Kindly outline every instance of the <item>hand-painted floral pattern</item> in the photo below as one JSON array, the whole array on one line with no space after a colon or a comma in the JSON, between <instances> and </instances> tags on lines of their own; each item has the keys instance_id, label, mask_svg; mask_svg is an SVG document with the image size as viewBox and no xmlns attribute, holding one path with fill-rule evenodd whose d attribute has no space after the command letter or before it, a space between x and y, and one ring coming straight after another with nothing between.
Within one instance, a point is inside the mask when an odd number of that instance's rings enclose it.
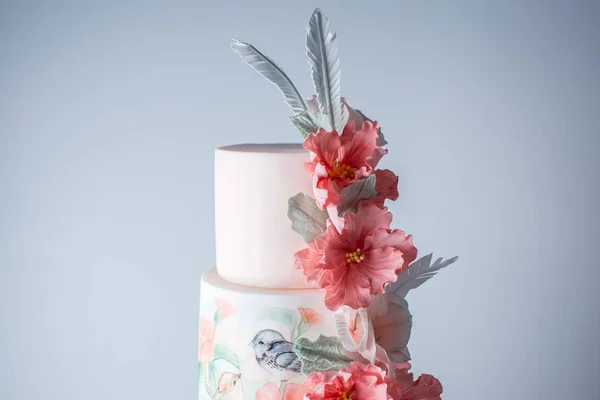
<instances>
[{"instance_id":1,"label":"hand-painted floral pattern","mask_svg":"<svg viewBox=\"0 0 600 400\"><path fill-rule=\"evenodd\" d=\"M311 392L310 388L302 384L286 383L282 389L270 381L262 385L257 392L255 396L255 400L304 400L306 394Z\"/></svg>"},{"instance_id":2,"label":"hand-painted floral pattern","mask_svg":"<svg viewBox=\"0 0 600 400\"><path fill-rule=\"evenodd\" d=\"M315 310L311 308L307 308L301 307L297 310L299 310L301 317L301 321L309 325L313 325L318 324L323 322L323 316L315 311Z\"/></svg>"},{"instance_id":3,"label":"hand-painted floral pattern","mask_svg":"<svg viewBox=\"0 0 600 400\"><path fill-rule=\"evenodd\" d=\"M212 358L215 346L214 339L214 326L212 321L201 315L199 326L200 324L199 333L199 361L203 364L208 362Z\"/></svg>"},{"instance_id":4,"label":"hand-painted floral pattern","mask_svg":"<svg viewBox=\"0 0 600 400\"><path fill-rule=\"evenodd\" d=\"M230 302L226 300L219 298L215 298L214 301L220 314L221 318L224 318L229 317L235 314L235 312Z\"/></svg>"},{"instance_id":5,"label":"hand-painted floral pattern","mask_svg":"<svg viewBox=\"0 0 600 400\"><path fill-rule=\"evenodd\" d=\"M217 368L215 364L215 359L223 360L229 363L232 368L239 370L237 358L227 347L222 344L217 344L215 338L217 329L224 318L230 317L236 313L231 304L226 300L215 298L214 301L216 308L212 320L204 316L200 315L199 326L199 357L200 378L204 385L204 390L210 399L214 399L218 394L221 399L243 400L243 395L240 374L235 372L223 372L215 383Z\"/></svg>"}]
</instances>

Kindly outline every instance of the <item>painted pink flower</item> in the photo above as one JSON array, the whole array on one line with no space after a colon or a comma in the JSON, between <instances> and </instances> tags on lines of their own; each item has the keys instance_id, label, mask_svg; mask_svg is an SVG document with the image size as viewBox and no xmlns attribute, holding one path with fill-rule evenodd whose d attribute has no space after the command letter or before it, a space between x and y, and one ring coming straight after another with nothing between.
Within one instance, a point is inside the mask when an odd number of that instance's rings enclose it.
<instances>
[{"instance_id":1,"label":"painted pink flower","mask_svg":"<svg viewBox=\"0 0 600 400\"><path fill-rule=\"evenodd\" d=\"M392 397L388 394L388 390L385 371L376 366L353 362L338 372L319 372L311 374L306 378L305 385L313 388L314 392L307 394L305 399L312 400L347 400L351 399L366 400L392 400Z\"/></svg>"},{"instance_id":2,"label":"painted pink flower","mask_svg":"<svg viewBox=\"0 0 600 400\"><path fill-rule=\"evenodd\" d=\"M344 217L344 229L341 234L333 225L329 225L326 232L318 237L304 249L294 254L296 268L301 269L308 282L325 291L325 304L333 312L343 305L356 309L368 307L373 295L384 293L384 284L396 282L397 274L416 258L417 251L412 242L412 237L399 230L390 230L392 215L385 208L381 209L372 203L362 201L356 214L347 213Z\"/></svg>"},{"instance_id":3,"label":"painted pink flower","mask_svg":"<svg viewBox=\"0 0 600 400\"><path fill-rule=\"evenodd\" d=\"M303 145L311 154L311 160L305 163L305 168L313 177L313 191L317 204L323 209L331 205L341 205L341 190L357 180L369 176L381 158L388 152L376 144L379 126L376 122L364 121L360 130L356 131L355 122L347 123L341 135L334 131L326 131L321 129L315 134L310 134L305 140Z\"/></svg>"},{"instance_id":4,"label":"painted pink flower","mask_svg":"<svg viewBox=\"0 0 600 400\"><path fill-rule=\"evenodd\" d=\"M396 363L400 363L408 361L410 356L406 347L410 338L412 323L412 316L408 309L408 303L403 299L391 301L387 295L378 295L372 299L372 302L368 312L373 328L376 343L386 351L389 358Z\"/></svg>"},{"instance_id":5,"label":"painted pink flower","mask_svg":"<svg viewBox=\"0 0 600 400\"><path fill-rule=\"evenodd\" d=\"M302 322L308 325L315 325L323 322L323 317L322 315L311 308L299 307L298 310L299 310Z\"/></svg>"},{"instance_id":6,"label":"painted pink flower","mask_svg":"<svg viewBox=\"0 0 600 400\"><path fill-rule=\"evenodd\" d=\"M217 309L220 313L222 318L228 317L234 315L235 313L233 307L230 302L224 299L218 298L214 298L214 301L217 307Z\"/></svg>"},{"instance_id":7,"label":"painted pink flower","mask_svg":"<svg viewBox=\"0 0 600 400\"><path fill-rule=\"evenodd\" d=\"M255 400L304 400L306 395L313 391L310 388L302 384L289 383L285 384L282 395L280 388L275 383L269 382L262 385L255 394Z\"/></svg>"},{"instance_id":8,"label":"painted pink flower","mask_svg":"<svg viewBox=\"0 0 600 400\"><path fill-rule=\"evenodd\" d=\"M213 322L205 317L201 316L199 323L199 359L200 363L204 364L211 360L213 355L215 346L214 337L214 327Z\"/></svg>"},{"instance_id":9,"label":"painted pink flower","mask_svg":"<svg viewBox=\"0 0 600 400\"><path fill-rule=\"evenodd\" d=\"M416 380L414 380L413 374L409 372L410 366L409 362L401 364L395 364L395 378L388 375L386 381L388 385L388 392L391 396L393 400L441 400L441 396L443 389L440 381L431 375L423 374Z\"/></svg>"}]
</instances>

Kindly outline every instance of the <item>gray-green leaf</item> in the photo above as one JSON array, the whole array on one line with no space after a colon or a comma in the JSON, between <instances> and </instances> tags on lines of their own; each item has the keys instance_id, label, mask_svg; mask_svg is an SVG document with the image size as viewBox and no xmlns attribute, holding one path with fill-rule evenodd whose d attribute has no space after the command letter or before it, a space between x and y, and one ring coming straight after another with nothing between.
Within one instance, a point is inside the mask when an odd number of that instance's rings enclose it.
<instances>
[{"instance_id":1,"label":"gray-green leaf","mask_svg":"<svg viewBox=\"0 0 600 400\"><path fill-rule=\"evenodd\" d=\"M312 242L318 236L326 232L328 215L326 211L319 208L314 199L303 193L299 193L288 200L288 217L292 223L292 228L295 232L299 233L306 242Z\"/></svg>"},{"instance_id":2,"label":"gray-green leaf","mask_svg":"<svg viewBox=\"0 0 600 400\"><path fill-rule=\"evenodd\" d=\"M294 345L294 350L302 362L302 374L308 375L314 372L328 371L333 370L338 370L342 368L352 360L347 356L343 346L337 337L328 337L320 335L317 340L313 342L304 337L297 340Z\"/></svg>"},{"instance_id":3,"label":"gray-green leaf","mask_svg":"<svg viewBox=\"0 0 600 400\"><path fill-rule=\"evenodd\" d=\"M371 199L377 195L375 187L376 183L376 176L373 174L366 179L357 181L343 189L341 192L342 203L338 208L338 212L339 216L343 216L347 212L355 213L357 211L359 202L362 200Z\"/></svg>"}]
</instances>

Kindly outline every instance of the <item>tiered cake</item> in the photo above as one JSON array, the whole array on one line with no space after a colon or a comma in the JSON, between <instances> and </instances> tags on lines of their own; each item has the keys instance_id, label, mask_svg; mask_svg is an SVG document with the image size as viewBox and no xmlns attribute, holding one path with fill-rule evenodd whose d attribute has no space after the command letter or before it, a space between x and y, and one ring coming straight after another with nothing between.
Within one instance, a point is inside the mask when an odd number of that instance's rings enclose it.
<instances>
[{"instance_id":1,"label":"tiered cake","mask_svg":"<svg viewBox=\"0 0 600 400\"><path fill-rule=\"evenodd\" d=\"M303 144L247 144L217 148L215 154L215 196L216 268L202 275L200 308L199 359L199 399L244 400L439 400L442 389L440 382L429 374L415 380L410 372L408 344L412 323L405 295L457 259L432 261L431 254L416 261L417 251L410 235L391 227L392 217L384 202L398 198L398 178L392 171L377 169L378 162L387 152L380 126L352 107L339 94L339 61L335 36L326 17L318 9L313 13L308 27L307 48L315 92L312 98L304 100L280 67L250 44L233 40L232 46L242 59L277 86L294 112L291 120L305 139Z\"/></svg>"}]
</instances>

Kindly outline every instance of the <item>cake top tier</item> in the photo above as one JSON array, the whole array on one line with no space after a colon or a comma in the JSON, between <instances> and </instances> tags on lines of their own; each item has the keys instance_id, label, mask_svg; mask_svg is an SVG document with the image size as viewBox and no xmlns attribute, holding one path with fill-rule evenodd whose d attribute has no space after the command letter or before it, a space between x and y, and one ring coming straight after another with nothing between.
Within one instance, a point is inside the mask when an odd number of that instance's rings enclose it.
<instances>
[{"instance_id":1,"label":"cake top tier","mask_svg":"<svg viewBox=\"0 0 600 400\"><path fill-rule=\"evenodd\" d=\"M230 282L247 286L284 289L312 287L304 283L303 274L294 268L294 253L306 246L299 235L291 229L291 223L288 217L288 200L299 193L308 193L311 189L311 177L304 171L304 162L309 159L309 153L299 144L241 144L217 148L215 152L215 223L217 270L220 276Z\"/></svg>"},{"instance_id":2,"label":"cake top tier","mask_svg":"<svg viewBox=\"0 0 600 400\"><path fill-rule=\"evenodd\" d=\"M278 155L292 153L298 153L306 155L306 151L301 144L293 143L267 143L263 144L250 143L246 144L238 144L219 147L215 151L224 151L244 153L254 153Z\"/></svg>"}]
</instances>

